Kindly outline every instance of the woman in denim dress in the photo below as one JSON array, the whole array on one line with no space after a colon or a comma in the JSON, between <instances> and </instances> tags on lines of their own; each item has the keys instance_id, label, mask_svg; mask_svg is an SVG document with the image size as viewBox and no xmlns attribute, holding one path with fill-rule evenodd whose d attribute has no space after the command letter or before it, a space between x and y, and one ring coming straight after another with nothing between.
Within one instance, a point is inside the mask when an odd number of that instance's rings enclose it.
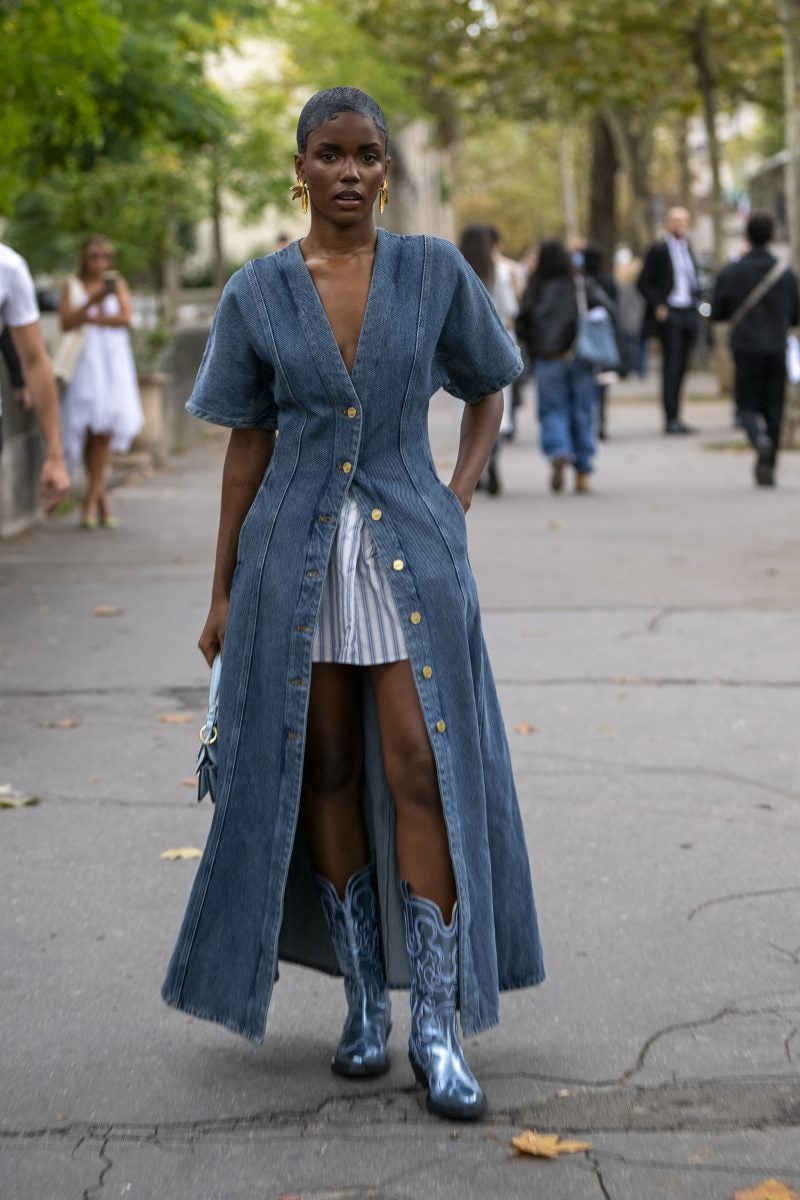
<instances>
[{"instance_id":1,"label":"woman in denim dress","mask_svg":"<svg viewBox=\"0 0 800 1200\"><path fill-rule=\"evenodd\" d=\"M498 990L538 984L544 973L528 861L505 733L481 629L476 588L467 557L465 513L495 440L502 413L502 388L521 371L521 361L483 286L451 243L425 237L400 237L374 228L373 205L388 198L388 134L378 105L357 89L336 87L310 99L298 124L297 191L312 210L308 236L234 274L223 293L188 409L199 417L232 428L223 474L221 514L211 607L199 644L208 661L223 650L219 711L219 782L212 826L163 988L167 1003L261 1042L279 958L344 976L347 1015L332 1069L348 1077L378 1076L389 1068L390 987L411 987L411 1066L433 1111L452 1118L479 1118L487 1105L463 1053L457 1022L469 1036L498 1022ZM428 400L440 386L466 401L456 468L448 488L437 477L427 436Z\"/></svg>"}]
</instances>

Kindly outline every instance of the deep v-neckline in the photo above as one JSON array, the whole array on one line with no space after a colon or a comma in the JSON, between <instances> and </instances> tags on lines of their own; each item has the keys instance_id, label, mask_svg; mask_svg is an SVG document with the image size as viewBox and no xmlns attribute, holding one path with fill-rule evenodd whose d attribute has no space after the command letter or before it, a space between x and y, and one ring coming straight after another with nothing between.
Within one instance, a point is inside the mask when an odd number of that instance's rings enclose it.
<instances>
[{"instance_id":1,"label":"deep v-neckline","mask_svg":"<svg viewBox=\"0 0 800 1200\"><path fill-rule=\"evenodd\" d=\"M294 243L304 277L314 298L330 343L340 366L352 385L357 374L361 353L372 312L375 283L382 254L382 238L380 230L376 230L376 241L369 286L352 367L348 369L336 338L325 307L302 252L299 240Z\"/></svg>"}]
</instances>

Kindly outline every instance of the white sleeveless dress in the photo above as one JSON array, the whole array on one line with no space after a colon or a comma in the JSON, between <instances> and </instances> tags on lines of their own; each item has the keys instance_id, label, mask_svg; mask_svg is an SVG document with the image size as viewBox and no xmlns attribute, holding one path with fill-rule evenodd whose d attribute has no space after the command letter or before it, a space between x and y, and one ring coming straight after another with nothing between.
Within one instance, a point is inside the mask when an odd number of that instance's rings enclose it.
<instances>
[{"instance_id":1,"label":"white sleeveless dress","mask_svg":"<svg viewBox=\"0 0 800 1200\"><path fill-rule=\"evenodd\" d=\"M144 423L133 356L127 328L83 325L84 339L71 379L64 394L62 408L62 434L67 461L72 468L80 463L87 433L109 434L111 451L125 453ZM120 311L119 297L111 293L89 310L90 315L116 316ZM88 296L80 280L72 278L69 283L71 304L84 304Z\"/></svg>"}]
</instances>

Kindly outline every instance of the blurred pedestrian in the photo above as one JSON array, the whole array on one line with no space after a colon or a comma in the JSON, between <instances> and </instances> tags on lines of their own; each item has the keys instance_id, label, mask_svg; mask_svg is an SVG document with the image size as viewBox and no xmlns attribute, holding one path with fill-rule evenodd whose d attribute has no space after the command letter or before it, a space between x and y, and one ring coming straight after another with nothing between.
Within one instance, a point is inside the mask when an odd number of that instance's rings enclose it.
<instances>
[{"instance_id":1,"label":"blurred pedestrian","mask_svg":"<svg viewBox=\"0 0 800 1200\"><path fill-rule=\"evenodd\" d=\"M595 371L593 366L576 355L575 350L579 319L579 299L573 260L562 240L556 239L542 242L536 268L527 285L517 322L517 331L533 363L538 394L538 412L542 450L551 463L550 487L553 492L562 492L566 467L573 465L576 472L575 490L579 493L589 492L595 452ZM601 302L592 281L580 279L580 286L586 286L588 308L594 308Z\"/></svg>"},{"instance_id":2,"label":"blurred pedestrian","mask_svg":"<svg viewBox=\"0 0 800 1200\"><path fill-rule=\"evenodd\" d=\"M735 365L735 398L738 417L756 454L755 479L759 486L773 486L781 433L786 381L786 344L788 330L800 322L800 291L795 273L771 254L768 248L774 234L774 222L768 214L755 213L747 223L747 237L750 249L739 261L728 264L718 275L712 299L712 321L728 321L728 334Z\"/></svg>"},{"instance_id":3,"label":"blurred pedestrian","mask_svg":"<svg viewBox=\"0 0 800 1200\"><path fill-rule=\"evenodd\" d=\"M646 377L646 342L642 335L646 306L645 301L636 284L642 269L642 260L626 250L620 252L615 268L615 279L617 287L617 331L622 363L620 374L623 378L635 373L640 380Z\"/></svg>"},{"instance_id":4,"label":"blurred pedestrian","mask_svg":"<svg viewBox=\"0 0 800 1200\"><path fill-rule=\"evenodd\" d=\"M92 235L85 240L81 248L78 272L64 283L59 310L64 337L56 355L56 368L65 386L62 410L62 421L67 461L73 469L83 458L87 479L87 491L82 510L83 528L111 527L117 523L111 513L107 487L109 452L126 452L143 423L136 371L128 331L132 316L131 293L125 280L113 268L114 249L110 241L102 235Z\"/></svg>"},{"instance_id":5,"label":"blurred pedestrian","mask_svg":"<svg viewBox=\"0 0 800 1200\"><path fill-rule=\"evenodd\" d=\"M606 306L615 318L615 334L618 333L616 326L618 291L616 283L612 276L606 272L602 248L594 242L587 242L583 252L583 271L587 279L591 279L596 287L606 299ZM597 421L597 432L600 440L605 440L607 436L607 403L610 382L619 377L613 372L597 372L595 376Z\"/></svg>"},{"instance_id":6,"label":"blurred pedestrian","mask_svg":"<svg viewBox=\"0 0 800 1200\"><path fill-rule=\"evenodd\" d=\"M356 88L333 88L311 97L298 120L295 195L312 220L304 239L247 265L226 285L188 408L198 416L232 429L225 464L211 607L199 644L209 663L220 650L218 794L212 827L162 993L169 1004L261 1042L279 957L344 977L347 1017L331 1069L355 1081L389 1070L390 983L411 988L409 1057L430 1111L456 1119L478 1119L487 1106L459 1039L457 1009L465 1035L496 1024L500 988L534 986L543 976L528 862L503 724L483 641L467 546L465 513L500 426L503 385L521 371L521 361L484 288L454 246L440 238L399 236L375 227L374 208L390 202L387 120L374 100ZM456 465L449 487L436 477L427 436L428 399L437 383L466 401ZM314 1039L315 1018L308 1009L307 1030Z\"/></svg>"},{"instance_id":7,"label":"blurred pedestrian","mask_svg":"<svg viewBox=\"0 0 800 1200\"><path fill-rule=\"evenodd\" d=\"M0 243L0 327L7 327L20 362L21 376L24 380L45 444L45 457L40 473L40 494L46 510L50 511L68 494L69 480L64 459L59 418L58 395L51 362L43 342L34 285L28 268L23 258L5 244Z\"/></svg>"},{"instance_id":8,"label":"blurred pedestrian","mask_svg":"<svg viewBox=\"0 0 800 1200\"><path fill-rule=\"evenodd\" d=\"M517 304L510 273L495 259L494 244L488 225L471 224L464 227L459 242L459 250L487 290L501 319L511 335L507 313L512 312L516 316ZM512 403L510 386L503 389L503 417L500 428L500 435L494 445L481 482L490 495L497 495L502 491L499 471L500 439L504 431L513 430Z\"/></svg>"},{"instance_id":9,"label":"blurred pedestrian","mask_svg":"<svg viewBox=\"0 0 800 1200\"><path fill-rule=\"evenodd\" d=\"M515 321L527 279L527 270L518 262L504 254L502 236L495 226L487 226L495 268L495 282L493 297L499 313L511 336L516 340ZM501 439L513 440L516 430L516 410L522 403L523 372L504 392L504 413L500 431Z\"/></svg>"},{"instance_id":10,"label":"blurred pedestrian","mask_svg":"<svg viewBox=\"0 0 800 1200\"><path fill-rule=\"evenodd\" d=\"M681 394L684 379L698 334L699 320L696 304L699 292L698 267L689 241L690 215L686 208L676 206L668 210L666 221L666 236L650 246L637 284L646 304L644 336L659 336L662 349L662 399L665 434L687 434L694 431L680 416Z\"/></svg>"}]
</instances>

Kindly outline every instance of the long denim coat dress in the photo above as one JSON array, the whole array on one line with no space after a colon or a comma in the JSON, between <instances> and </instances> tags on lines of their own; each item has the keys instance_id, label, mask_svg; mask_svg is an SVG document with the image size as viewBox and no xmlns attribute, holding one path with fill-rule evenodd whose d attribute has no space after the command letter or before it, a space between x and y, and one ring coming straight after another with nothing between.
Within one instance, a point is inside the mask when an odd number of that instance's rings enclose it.
<instances>
[{"instance_id":1,"label":"long denim coat dress","mask_svg":"<svg viewBox=\"0 0 800 1200\"><path fill-rule=\"evenodd\" d=\"M370 291L352 374L348 374L298 243L240 269L224 290L188 409L200 418L232 428L279 429L274 454L241 531L226 634L219 704L219 783L212 825L162 991L170 1006L220 1024L255 1042L262 1041L279 958L338 974L299 815L312 645L330 550L345 495L353 496L368 524L392 588L435 757L456 882L460 919L460 1013L465 1036L497 1023L499 990L538 984L544 975L528 860L501 713L482 633L476 588L468 560L465 516L457 498L437 477L427 435L428 400L440 386L469 403L502 388L520 373L522 363L484 288L453 245L437 238L396 236L380 230ZM384 778L374 704L368 684L362 691L365 756L362 800L378 885L382 937L389 984L404 988L409 982L395 846L393 804Z\"/></svg>"}]
</instances>

